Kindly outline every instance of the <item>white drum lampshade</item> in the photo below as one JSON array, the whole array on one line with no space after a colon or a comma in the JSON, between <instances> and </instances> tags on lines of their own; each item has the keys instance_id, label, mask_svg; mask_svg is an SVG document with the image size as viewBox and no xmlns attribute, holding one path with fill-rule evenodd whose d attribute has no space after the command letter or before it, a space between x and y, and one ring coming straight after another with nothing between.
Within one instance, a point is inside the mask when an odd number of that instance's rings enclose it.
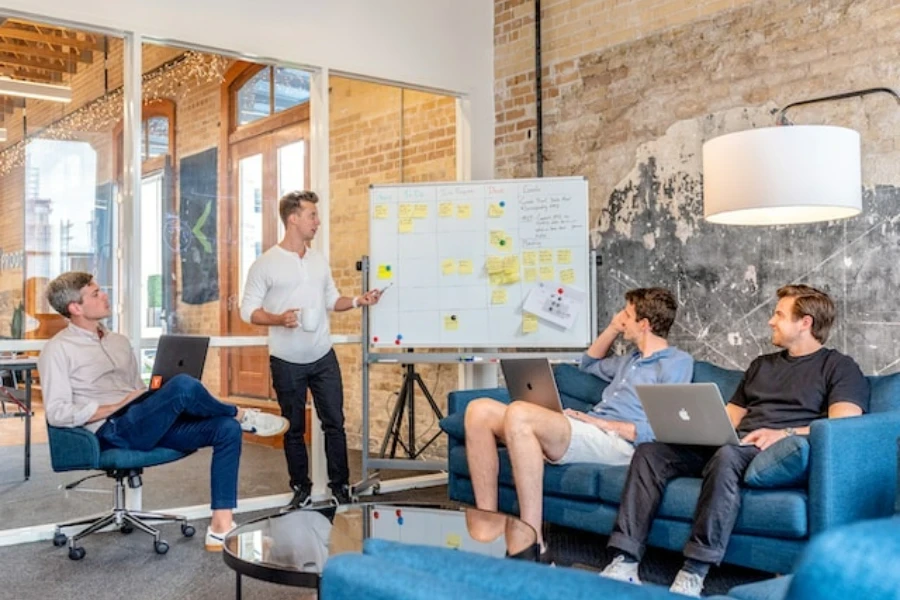
<instances>
[{"instance_id":1,"label":"white drum lampshade","mask_svg":"<svg viewBox=\"0 0 900 600\"><path fill-rule=\"evenodd\" d=\"M860 136L855 130L829 126L781 126L755 129L724 135L708 141L703 145L703 178L704 216L709 222L733 225L770 225L807 223L848 218L861 213L861 179Z\"/></svg>"}]
</instances>

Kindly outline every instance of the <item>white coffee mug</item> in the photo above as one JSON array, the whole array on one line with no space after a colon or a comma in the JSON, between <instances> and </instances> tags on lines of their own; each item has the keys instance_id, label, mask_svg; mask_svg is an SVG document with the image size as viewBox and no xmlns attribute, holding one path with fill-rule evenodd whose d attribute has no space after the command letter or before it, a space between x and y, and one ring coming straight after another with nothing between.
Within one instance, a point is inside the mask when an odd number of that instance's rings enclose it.
<instances>
[{"instance_id":1,"label":"white coffee mug","mask_svg":"<svg viewBox=\"0 0 900 600\"><path fill-rule=\"evenodd\" d=\"M301 326L304 331L312 332L317 331L321 317L321 310L318 308L301 308L300 315Z\"/></svg>"}]
</instances>

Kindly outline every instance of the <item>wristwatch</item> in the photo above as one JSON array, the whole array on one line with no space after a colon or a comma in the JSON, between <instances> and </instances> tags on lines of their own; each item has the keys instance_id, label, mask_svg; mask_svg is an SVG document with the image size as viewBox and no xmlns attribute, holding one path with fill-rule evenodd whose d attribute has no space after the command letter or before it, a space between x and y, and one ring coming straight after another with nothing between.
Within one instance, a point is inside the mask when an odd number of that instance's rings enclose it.
<instances>
[{"instance_id":1,"label":"wristwatch","mask_svg":"<svg viewBox=\"0 0 900 600\"><path fill-rule=\"evenodd\" d=\"M786 434L786 436L792 436L796 435L796 428L792 427L789 427L784 430Z\"/></svg>"}]
</instances>

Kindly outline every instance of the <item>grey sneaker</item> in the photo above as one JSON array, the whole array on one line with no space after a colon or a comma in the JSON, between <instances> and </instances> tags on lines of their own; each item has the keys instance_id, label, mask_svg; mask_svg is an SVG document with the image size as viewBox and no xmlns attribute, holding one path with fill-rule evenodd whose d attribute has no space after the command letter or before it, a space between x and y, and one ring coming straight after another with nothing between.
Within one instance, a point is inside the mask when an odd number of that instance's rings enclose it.
<instances>
[{"instance_id":1,"label":"grey sneaker","mask_svg":"<svg viewBox=\"0 0 900 600\"><path fill-rule=\"evenodd\" d=\"M642 584L638 574L639 566L639 562L626 562L626 558L621 555L617 555L613 560L599 575L607 578L638 585Z\"/></svg>"},{"instance_id":2,"label":"grey sneaker","mask_svg":"<svg viewBox=\"0 0 900 600\"><path fill-rule=\"evenodd\" d=\"M242 430L263 437L270 437L284 433L289 428L289 422L284 417L278 416L263 412L258 409L244 409L244 413L240 423Z\"/></svg>"},{"instance_id":3,"label":"grey sneaker","mask_svg":"<svg viewBox=\"0 0 900 600\"><path fill-rule=\"evenodd\" d=\"M670 592L680 594L691 597L699 598L704 584L704 578L699 575L682 570L677 573L675 580L669 589Z\"/></svg>"}]
</instances>

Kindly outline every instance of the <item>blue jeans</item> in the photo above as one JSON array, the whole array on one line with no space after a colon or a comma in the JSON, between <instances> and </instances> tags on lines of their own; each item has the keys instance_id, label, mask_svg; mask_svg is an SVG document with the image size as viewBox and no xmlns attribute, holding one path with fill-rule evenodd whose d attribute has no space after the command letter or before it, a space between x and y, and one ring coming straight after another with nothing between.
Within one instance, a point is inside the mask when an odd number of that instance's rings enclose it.
<instances>
[{"instance_id":1,"label":"blue jeans","mask_svg":"<svg viewBox=\"0 0 900 600\"><path fill-rule=\"evenodd\" d=\"M270 356L270 363L273 385L283 416L288 419L290 426L284 437L284 448L292 488L311 486L308 470L308 456L304 438L305 430L305 413L307 389L311 390L316 411L322 425L330 486L336 488L349 483L349 474L346 436L344 426L342 377L336 355L333 349L319 360L305 364L292 363Z\"/></svg>"},{"instance_id":2,"label":"blue jeans","mask_svg":"<svg viewBox=\"0 0 900 600\"><path fill-rule=\"evenodd\" d=\"M117 448L142 451L163 447L183 452L193 452L200 448L211 446L213 450L211 470L211 506L213 510L235 508L237 504L237 486L242 437L242 430L236 418L237 407L217 401L198 380L183 374L174 377L143 401L128 407L123 414L109 418L97 432L102 448Z\"/></svg>"}]
</instances>

